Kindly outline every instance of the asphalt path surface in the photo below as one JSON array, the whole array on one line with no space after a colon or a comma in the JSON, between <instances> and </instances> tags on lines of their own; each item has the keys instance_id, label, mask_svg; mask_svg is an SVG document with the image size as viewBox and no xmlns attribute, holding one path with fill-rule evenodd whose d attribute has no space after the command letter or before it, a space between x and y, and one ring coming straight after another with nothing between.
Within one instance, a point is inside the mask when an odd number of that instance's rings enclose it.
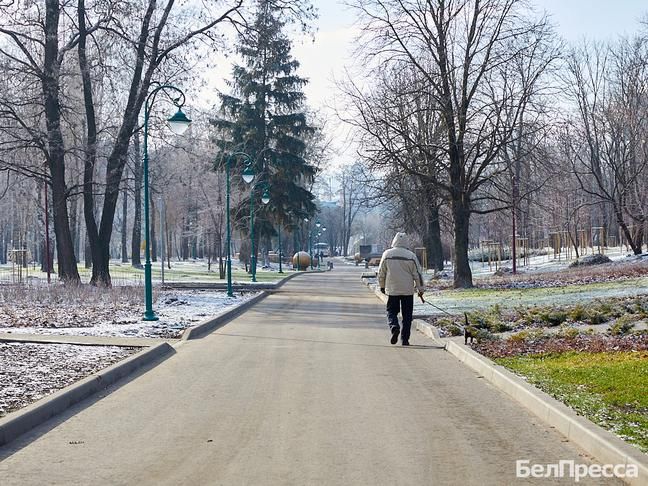
<instances>
[{"instance_id":1,"label":"asphalt path surface","mask_svg":"<svg viewBox=\"0 0 648 486\"><path fill-rule=\"evenodd\" d=\"M424 336L413 331L410 348L390 344L383 305L360 282L360 268L337 265L332 272L299 276L225 326L205 338L181 344L176 354L157 366L83 403L0 449L0 485L28 485L442 485L573 484L573 479L516 479L515 460L529 460L531 464L553 464L565 459L588 464L588 457L551 428L490 385ZM585 484L618 484L607 479L598 483L588 480Z\"/></svg>"}]
</instances>

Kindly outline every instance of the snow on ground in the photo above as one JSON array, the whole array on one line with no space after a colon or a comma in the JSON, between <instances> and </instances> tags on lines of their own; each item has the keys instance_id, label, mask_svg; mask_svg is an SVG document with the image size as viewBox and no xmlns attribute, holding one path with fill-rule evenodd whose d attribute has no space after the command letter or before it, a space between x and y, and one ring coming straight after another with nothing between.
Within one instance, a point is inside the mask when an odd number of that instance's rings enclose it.
<instances>
[{"instance_id":1,"label":"snow on ground","mask_svg":"<svg viewBox=\"0 0 648 486\"><path fill-rule=\"evenodd\" d=\"M143 307L143 288L97 290L90 288L73 291L62 289L4 289L0 294L0 333L97 336L178 338L186 328L219 314L254 297L258 292L236 293L236 297L228 297L225 291L188 290L156 292L154 307L160 321L142 321ZM71 384L137 352L140 348L51 344L11 343L0 342L0 417L11 411L16 410Z\"/></svg>"},{"instance_id":2,"label":"snow on ground","mask_svg":"<svg viewBox=\"0 0 648 486\"><path fill-rule=\"evenodd\" d=\"M55 344L0 343L0 417L20 408L86 377L138 351L140 349L108 346L86 346Z\"/></svg>"},{"instance_id":3,"label":"snow on ground","mask_svg":"<svg viewBox=\"0 0 648 486\"><path fill-rule=\"evenodd\" d=\"M97 299L87 303L81 299L69 301L56 299L37 302L26 297L26 301L3 302L0 308L0 333L23 333L97 336L178 338L185 329L202 321L219 315L231 307L238 305L254 297L258 292L237 293L235 297L228 297L225 291L189 290L168 290L159 292L153 307L159 318L159 321L143 321L143 298L127 298ZM141 288L134 288L131 292L143 293Z\"/></svg>"}]
</instances>

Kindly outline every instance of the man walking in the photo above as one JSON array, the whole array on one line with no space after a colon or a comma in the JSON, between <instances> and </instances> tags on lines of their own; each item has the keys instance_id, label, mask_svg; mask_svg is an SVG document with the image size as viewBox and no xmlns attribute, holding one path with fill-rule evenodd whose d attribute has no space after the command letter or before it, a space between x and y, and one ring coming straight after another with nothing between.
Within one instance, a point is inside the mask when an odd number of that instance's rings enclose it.
<instances>
[{"instance_id":1,"label":"man walking","mask_svg":"<svg viewBox=\"0 0 648 486\"><path fill-rule=\"evenodd\" d=\"M423 296L424 286L421 267L415 254L408 249L409 242L406 234L400 232L395 235L391 247L383 253L378 270L378 278L381 292L389 296L386 308L391 335L391 344L397 344L400 332L403 346L408 346L412 321L413 307L413 294L417 291L419 296ZM402 334L399 326L398 317L399 309L402 317Z\"/></svg>"}]
</instances>

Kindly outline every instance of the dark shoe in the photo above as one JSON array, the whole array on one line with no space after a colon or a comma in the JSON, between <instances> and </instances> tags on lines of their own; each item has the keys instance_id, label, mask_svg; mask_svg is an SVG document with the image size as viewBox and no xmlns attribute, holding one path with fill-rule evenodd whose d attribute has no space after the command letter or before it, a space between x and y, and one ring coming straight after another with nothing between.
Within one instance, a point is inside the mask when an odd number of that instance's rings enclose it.
<instances>
[{"instance_id":1,"label":"dark shoe","mask_svg":"<svg viewBox=\"0 0 648 486\"><path fill-rule=\"evenodd\" d=\"M391 333L392 331L391 344L396 344L398 341L400 330L399 328L392 328Z\"/></svg>"},{"instance_id":2,"label":"dark shoe","mask_svg":"<svg viewBox=\"0 0 648 486\"><path fill-rule=\"evenodd\" d=\"M410 346L410 345L409 341L403 341L402 344L402 346Z\"/></svg>"}]
</instances>

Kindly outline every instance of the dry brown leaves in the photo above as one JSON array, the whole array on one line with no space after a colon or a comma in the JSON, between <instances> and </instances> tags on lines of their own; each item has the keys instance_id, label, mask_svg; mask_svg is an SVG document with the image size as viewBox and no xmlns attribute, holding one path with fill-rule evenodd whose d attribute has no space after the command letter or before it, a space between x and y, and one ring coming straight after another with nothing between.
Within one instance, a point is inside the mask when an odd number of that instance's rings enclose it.
<instances>
[{"instance_id":1,"label":"dry brown leaves","mask_svg":"<svg viewBox=\"0 0 648 486\"><path fill-rule=\"evenodd\" d=\"M533 340L518 341L512 340L504 340L482 341L471 346L478 352L490 358L500 358L513 356L547 354L552 353L562 353L571 351L582 352L639 351L648 351L648 333L622 336L594 335L582 334L572 338L558 337L545 337Z\"/></svg>"}]
</instances>

